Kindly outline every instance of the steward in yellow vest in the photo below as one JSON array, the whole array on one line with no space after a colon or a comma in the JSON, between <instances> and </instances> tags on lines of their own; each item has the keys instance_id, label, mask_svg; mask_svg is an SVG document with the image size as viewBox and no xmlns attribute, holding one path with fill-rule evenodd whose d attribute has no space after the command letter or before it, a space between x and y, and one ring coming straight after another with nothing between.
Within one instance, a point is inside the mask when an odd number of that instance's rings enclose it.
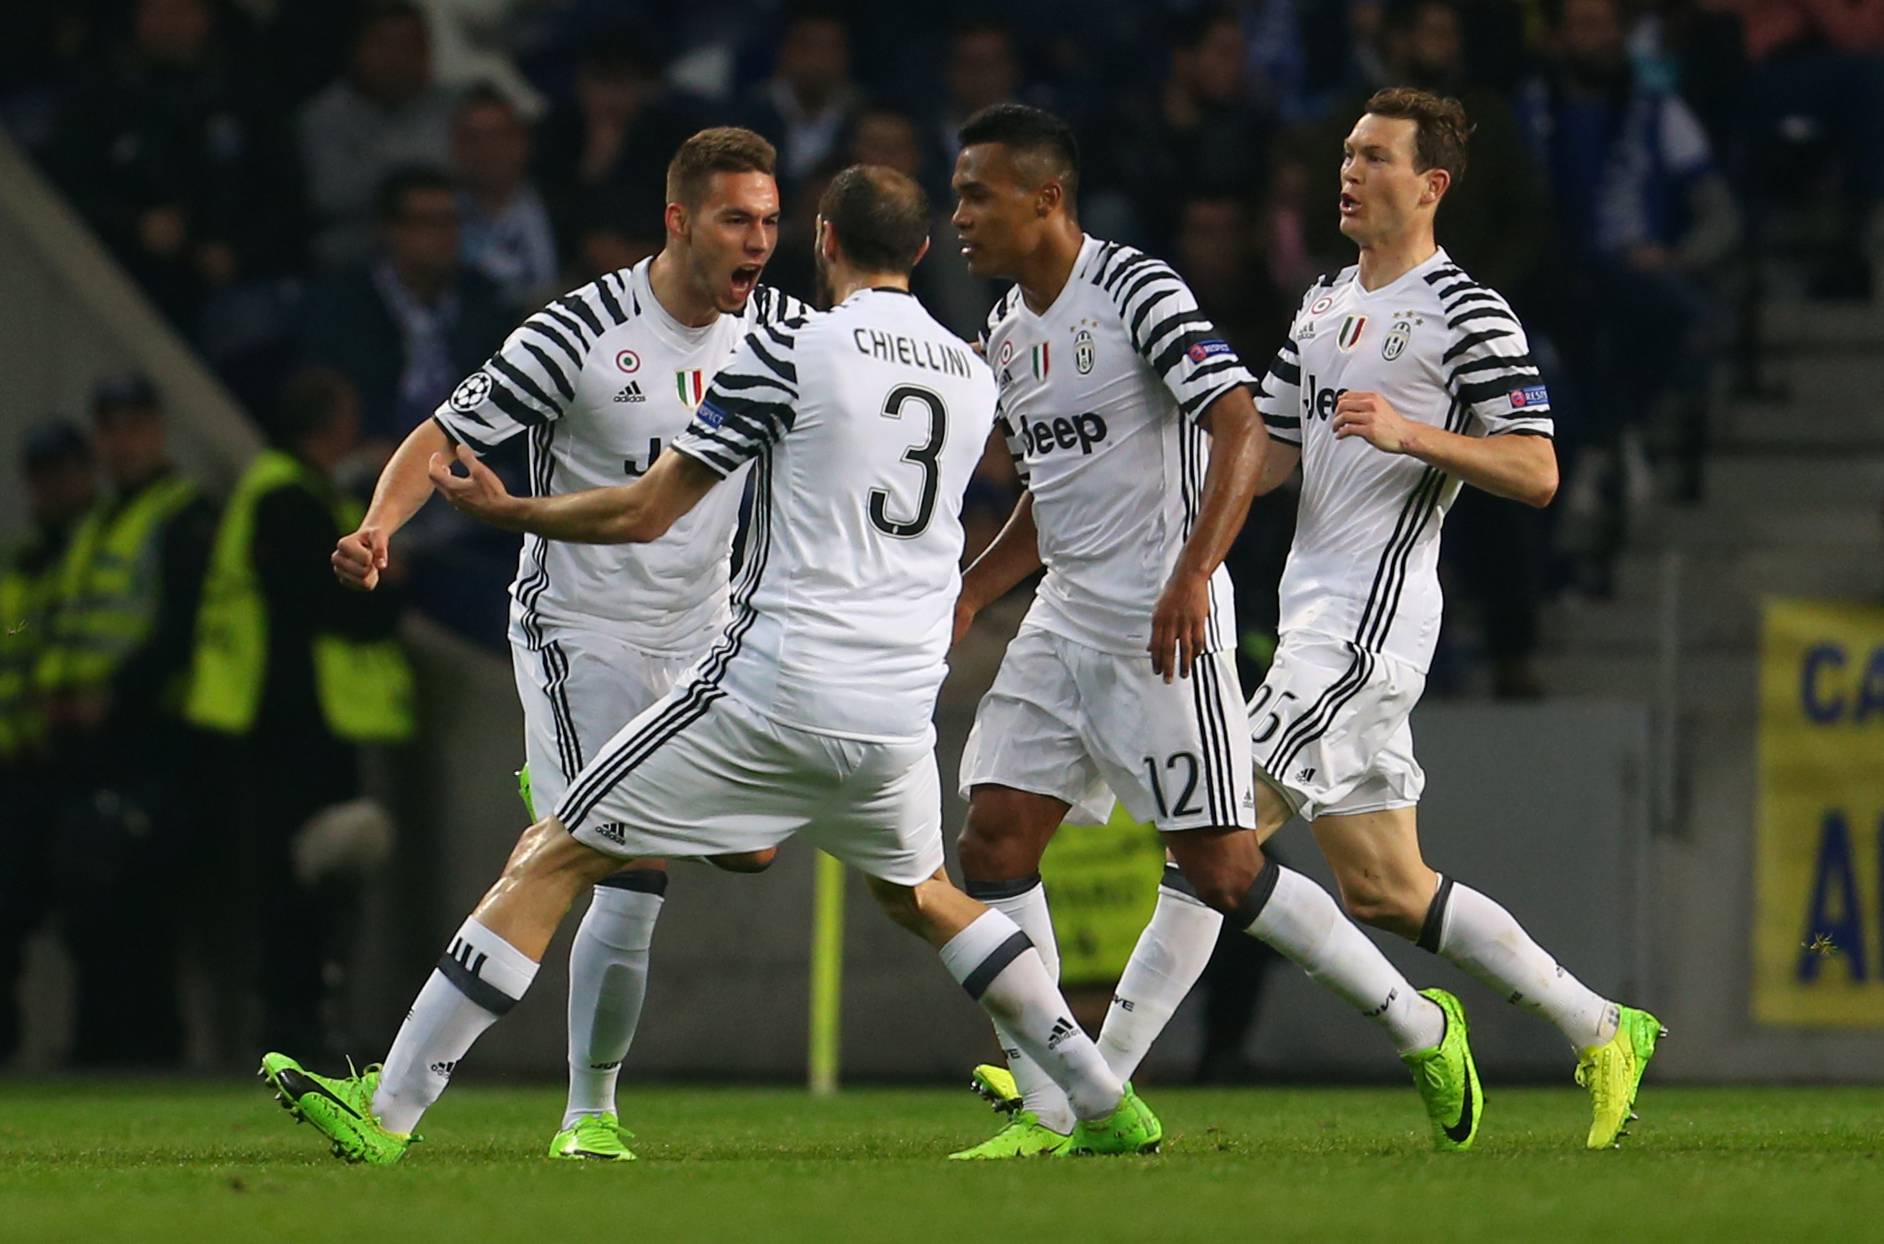
<instances>
[{"instance_id":1,"label":"steward in yellow vest","mask_svg":"<svg viewBox=\"0 0 1884 1244\"><path fill-rule=\"evenodd\" d=\"M56 850L73 853L57 877L85 876L84 886L59 900L69 909L61 922L76 971L75 1063L171 1063L182 1054L176 962L182 920L196 909L182 889L200 864L189 842L204 785L193 770L198 754L180 716L193 648L195 617L215 519L213 507L168 458L165 422L155 389L140 377L109 381L94 394L93 445L110 493L82 519L58 567L46 649L39 655L34 678L43 699L54 773L47 781L58 802L51 831ZM125 947L137 948L138 970L124 970Z\"/></svg>"},{"instance_id":2,"label":"steward in yellow vest","mask_svg":"<svg viewBox=\"0 0 1884 1244\"><path fill-rule=\"evenodd\" d=\"M95 472L88 443L80 429L66 422L47 422L27 431L22 462L31 533L18 547L0 554L0 809L0 853L7 862L0 869L0 1065L15 1053L24 1027L18 987L26 943L45 920L50 908L48 825L52 788L44 718L33 684L35 666L45 642L56 571L74 526L94 502Z\"/></svg>"},{"instance_id":3,"label":"steward in yellow vest","mask_svg":"<svg viewBox=\"0 0 1884 1244\"><path fill-rule=\"evenodd\" d=\"M357 445L359 418L353 387L334 372L308 371L291 378L267 423L272 444L250 464L235 488L217 530L196 629L196 650L185 714L192 725L223 741L229 855L238 861L240 892L254 896L264 1044L327 1043L333 985L346 976L359 878L390 849L390 820L362 794L362 746L409 739L414 729L412 672L395 632L400 604L398 591L354 592L338 583L328 560L339 537L357 527L364 508L338 490L331 474Z\"/></svg>"}]
</instances>

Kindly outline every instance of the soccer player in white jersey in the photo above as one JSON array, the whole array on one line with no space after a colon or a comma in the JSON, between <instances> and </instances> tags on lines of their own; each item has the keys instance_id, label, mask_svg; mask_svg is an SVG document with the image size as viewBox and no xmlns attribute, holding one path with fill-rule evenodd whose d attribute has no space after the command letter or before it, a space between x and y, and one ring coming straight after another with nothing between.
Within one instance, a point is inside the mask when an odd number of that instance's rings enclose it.
<instances>
[{"instance_id":1,"label":"soccer player in white jersey","mask_svg":"<svg viewBox=\"0 0 1884 1244\"><path fill-rule=\"evenodd\" d=\"M1294 813L1310 822L1350 914L1449 959L1506 998L1554 1022L1578 1054L1577 1080L1592 1093L1591 1149L1614 1145L1631 1115L1642 1073L1663 1031L1653 1015L1602 998L1560 967L1495 900L1427 867L1418 842L1416 808L1425 778L1413 754L1408 716L1420 696L1442 617L1437 562L1444 515L1463 483L1534 506L1548 505L1558 484L1548 392L1519 322L1502 295L1473 281L1435 242L1435 215L1448 189L1464 173L1469 125L1457 101L1400 87L1375 94L1345 142L1341 160L1340 228L1359 248L1359 263L1311 287L1265 380L1260 406L1275 445L1261 485L1266 492L1302 467L1298 522L1281 587L1281 641L1267 679L1248 705L1265 838ZM1163 1004L1173 1006L1202 968L1207 952L1178 963L1162 957Z\"/></svg>"},{"instance_id":2,"label":"soccer player in white jersey","mask_svg":"<svg viewBox=\"0 0 1884 1244\"><path fill-rule=\"evenodd\" d=\"M951 973L1067 1091L1081 1119L1071 1150L1138 1153L1158 1145L1158 1120L1113 1074L1070 1016L1039 955L1013 923L952 887L944 873L933 722L958 592L962 496L993 423L995 392L989 369L908 294L908 273L927 248L928 200L915 182L884 167L856 166L839 175L820 202L816 250L834 309L753 331L720 374L690 427L637 483L558 496L512 498L466 447L456 452L467 478L434 459L432 479L461 509L550 540L648 542L734 486L726 481L751 462L756 476L751 551L735 593L734 617L698 670L599 749L549 815L525 831L501 877L461 928L415 1004L380 1072L342 1079L311 1076L282 1055L267 1055L263 1071L290 1107L326 1134L342 1157L384 1163L403 1156L420 1115L444 1086L422 1069L462 1058L474 1039L522 995L571 901L625 858L702 856L770 848L797 832L864 872L888 915L934 944Z\"/></svg>"},{"instance_id":3,"label":"soccer player in white jersey","mask_svg":"<svg viewBox=\"0 0 1884 1244\"><path fill-rule=\"evenodd\" d=\"M409 437L386 468L361 528L341 541L332 560L342 581L370 589L387 563L392 537L432 494L426 463L454 442L480 454L515 435L528 434L530 486L538 495L606 486L645 474L690 421L707 385L750 327L803 312L796 300L756 283L775 246L779 211L772 146L750 130L719 128L701 131L681 145L667 171L666 242L661 254L559 297L534 314ZM655 544L611 548L526 538L511 593L510 636L515 676L525 720L525 803L552 807L594 749L668 690L707 650L728 613L729 548L739 509L737 486L716 493ZM550 1157L628 1161L614 1088L645 998L651 938L668 883L663 861L641 860L598 883L570 950L569 1099ZM769 855L718 862L747 869L765 865Z\"/></svg>"},{"instance_id":4,"label":"soccer player in white jersey","mask_svg":"<svg viewBox=\"0 0 1884 1244\"><path fill-rule=\"evenodd\" d=\"M1387 1030L1418 1082L1444 1147L1464 1147L1477 1127L1471 1057L1457 1000L1439 990L1417 993L1318 885L1264 857L1258 844L1249 741L1232 653L1236 631L1223 557L1245 516L1266 456L1250 375L1170 267L1133 249L1084 235L1074 210L1079 156L1069 127L1041 110L1004 103L980 112L961 129L954 219L971 272L1017 281L991 314L984 346L1001 390L1001 423L1027 489L1002 534L965 574L956 631L1042 564L1047 574L979 712L961 763L960 783L970 802L959 855L968 892L1009 915L1056 966L1050 917L1038 869L1047 842L1073 807L1102 819L1113 791L1135 817L1156 825L1174 862L1138 956L1139 974L1158 974L1169 941L1207 954L1225 912L1239 929L1268 942ZM1008 1158L1057 1151L1073 1127L1067 1101L1009 1033L999 1032L1019 1094L1008 1124L960 1158ZM1114 1071L1126 1079L1165 1017L1156 1012L1158 989L1127 976L1099 1040ZM977 1080L1005 1099L990 1081L997 1069L977 1069Z\"/></svg>"}]
</instances>

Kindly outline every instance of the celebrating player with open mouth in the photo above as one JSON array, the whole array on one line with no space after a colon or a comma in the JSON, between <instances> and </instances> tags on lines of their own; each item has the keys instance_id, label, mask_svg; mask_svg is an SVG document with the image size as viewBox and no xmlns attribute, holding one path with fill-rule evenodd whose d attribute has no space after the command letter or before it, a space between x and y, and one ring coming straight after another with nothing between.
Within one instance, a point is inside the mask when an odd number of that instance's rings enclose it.
<instances>
[{"instance_id":1,"label":"celebrating player with open mouth","mask_svg":"<svg viewBox=\"0 0 1884 1244\"><path fill-rule=\"evenodd\" d=\"M340 542L332 561L342 581L370 590L388 564L391 539L432 494L426 463L456 443L480 454L515 435L528 433L530 487L537 496L605 486L645 474L690 421L706 387L749 328L802 313L803 304L756 282L776 246L779 211L772 145L750 130L722 127L700 131L682 144L667 170L666 242L660 254L555 299L523 323L484 366L461 382L433 419L413 430L384 471L362 526ZM713 495L654 544L607 547L527 537L511 592L510 642L525 725L525 805L553 806L600 744L667 691L708 649L727 618L730 548L739 508L738 483ZM668 886L663 861L644 858L599 881L572 945L568 1020L570 1087L566 1113L548 1154L556 1159L629 1160L617 1114L616 1081L644 1005L652 933ZM444 1088L453 1060L435 1060L422 1066L390 1068L382 1108L392 1120L414 1119ZM770 855L717 861L740 870L763 867Z\"/></svg>"}]
</instances>

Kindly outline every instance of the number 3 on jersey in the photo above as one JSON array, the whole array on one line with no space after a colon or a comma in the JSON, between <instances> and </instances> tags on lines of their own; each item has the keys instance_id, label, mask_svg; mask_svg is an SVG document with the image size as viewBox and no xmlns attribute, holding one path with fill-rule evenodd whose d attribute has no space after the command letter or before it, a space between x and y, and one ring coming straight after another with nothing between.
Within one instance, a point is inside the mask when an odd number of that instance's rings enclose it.
<instances>
[{"instance_id":1,"label":"number 3 on jersey","mask_svg":"<svg viewBox=\"0 0 1884 1244\"><path fill-rule=\"evenodd\" d=\"M941 398L930 390L907 384L891 389L881 413L887 418L901 420L905 409L912 404L926 408L930 422L926 441L905 451L902 460L922 470L922 488L916 514L908 519L892 517L889 512L890 492L885 488L874 488L869 491L868 513L873 525L889 536L902 539L916 538L926 530L932 518L939 491L939 457L945 442L947 430L947 414Z\"/></svg>"}]
</instances>

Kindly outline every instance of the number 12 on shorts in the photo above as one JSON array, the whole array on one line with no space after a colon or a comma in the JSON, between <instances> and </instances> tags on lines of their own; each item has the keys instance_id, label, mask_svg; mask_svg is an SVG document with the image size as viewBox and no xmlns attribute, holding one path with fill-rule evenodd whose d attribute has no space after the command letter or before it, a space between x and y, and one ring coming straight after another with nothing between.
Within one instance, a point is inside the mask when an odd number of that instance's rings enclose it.
<instances>
[{"instance_id":1,"label":"number 12 on shorts","mask_svg":"<svg viewBox=\"0 0 1884 1244\"><path fill-rule=\"evenodd\" d=\"M1165 759L1162 767L1166 774L1173 776L1172 787L1182 786L1174 803L1167 801L1165 784L1160 777L1160 766L1156 757L1146 756L1143 761L1157 806L1159 818L1164 819L1196 815L1204 811L1196 799L1201 764L1195 753L1180 750ZM1183 772L1178 774L1181 761Z\"/></svg>"}]
</instances>

